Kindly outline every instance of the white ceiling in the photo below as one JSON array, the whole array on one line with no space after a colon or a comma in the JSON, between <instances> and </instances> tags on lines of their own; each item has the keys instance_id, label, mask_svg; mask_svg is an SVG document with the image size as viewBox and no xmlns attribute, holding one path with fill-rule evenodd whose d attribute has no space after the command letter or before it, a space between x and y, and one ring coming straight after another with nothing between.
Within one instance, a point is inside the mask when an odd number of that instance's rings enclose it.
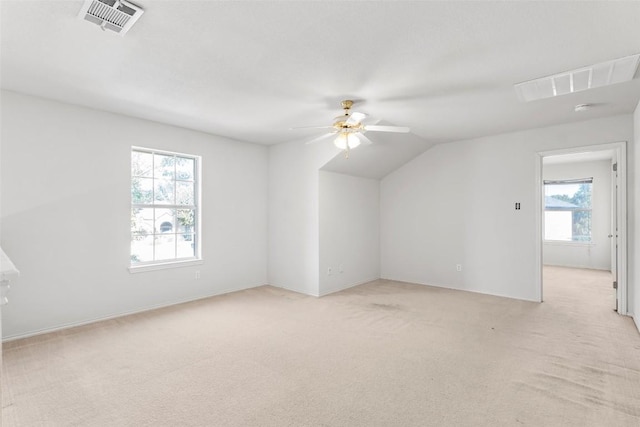
<instances>
[{"instance_id":1,"label":"white ceiling","mask_svg":"<svg viewBox=\"0 0 640 427\"><path fill-rule=\"evenodd\" d=\"M1 6L1 80L2 88L198 130L260 144L273 144L315 136L313 131L290 131L291 126L328 125L340 111L339 101L348 97L357 101L354 108L392 124L411 127L413 136L368 134L377 144L355 149L348 164L336 157L334 170L378 178L434 144L517 130L632 112L640 97L640 80L529 103L519 103L512 84L640 52L640 2L461 2L259 1L137 1L146 12L124 38L76 18L83 1L2 1ZM581 103L598 104L588 112L576 113L572 108Z\"/></svg>"}]
</instances>

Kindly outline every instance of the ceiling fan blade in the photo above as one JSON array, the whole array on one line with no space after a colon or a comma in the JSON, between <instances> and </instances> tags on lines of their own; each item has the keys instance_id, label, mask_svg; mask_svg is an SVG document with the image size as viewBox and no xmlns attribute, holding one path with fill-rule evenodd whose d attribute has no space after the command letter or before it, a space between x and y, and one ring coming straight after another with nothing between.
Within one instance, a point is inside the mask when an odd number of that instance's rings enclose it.
<instances>
[{"instance_id":1,"label":"ceiling fan blade","mask_svg":"<svg viewBox=\"0 0 640 427\"><path fill-rule=\"evenodd\" d=\"M305 143L307 145L319 142L325 139L330 136L335 135L335 132L330 132L317 137L310 140Z\"/></svg>"},{"instance_id":2,"label":"ceiling fan blade","mask_svg":"<svg viewBox=\"0 0 640 427\"><path fill-rule=\"evenodd\" d=\"M367 123L363 123L364 126L370 126L378 124L378 123L382 120L378 118L374 118L369 116L367 119Z\"/></svg>"},{"instance_id":3,"label":"ceiling fan blade","mask_svg":"<svg viewBox=\"0 0 640 427\"><path fill-rule=\"evenodd\" d=\"M406 133L410 132L410 128L406 127L393 126L377 125L365 125L364 128L365 131L376 131L387 132Z\"/></svg>"},{"instance_id":4,"label":"ceiling fan blade","mask_svg":"<svg viewBox=\"0 0 640 427\"><path fill-rule=\"evenodd\" d=\"M366 136L362 133L358 133L357 135L360 140L362 141L363 145L369 145L373 144L373 141L372 141Z\"/></svg>"},{"instance_id":5,"label":"ceiling fan blade","mask_svg":"<svg viewBox=\"0 0 640 427\"><path fill-rule=\"evenodd\" d=\"M314 129L333 129L333 126L310 126L306 127L292 127L288 129L290 130L295 130Z\"/></svg>"},{"instance_id":6,"label":"ceiling fan blade","mask_svg":"<svg viewBox=\"0 0 640 427\"><path fill-rule=\"evenodd\" d=\"M354 125L359 123L364 119L368 116L367 115L363 113L357 112L352 112L346 122L347 125Z\"/></svg>"}]
</instances>

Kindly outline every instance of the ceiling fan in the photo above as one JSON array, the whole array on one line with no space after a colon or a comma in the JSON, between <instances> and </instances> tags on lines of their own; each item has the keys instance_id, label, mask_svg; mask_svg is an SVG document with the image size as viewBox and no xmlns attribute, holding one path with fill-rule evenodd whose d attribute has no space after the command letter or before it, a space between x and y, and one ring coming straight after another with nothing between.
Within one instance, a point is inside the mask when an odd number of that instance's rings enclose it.
<instances>
[{"instance_id":1,"label":"ceiling fan","mask_svg":"<svg viewBox=\"0 0 640 427\"><path fill-rule=\"evenodd\" d=\"M334 141L335 146L345 151L345 157L349 157L349 150L357 147L363 142L370 145L372 142L365 134L365 132L386 132L407 133L411 130L407 127L377 125L378 119L369 125L364 123L368 116L363 113L350 111L354 102L351 100L342 100L341 106L345 112L341 115L336 117L332 125L328 126L297 127L292 129L329 129L329 132L314 139L306 143L309 144L317 142L336 134Z\"/></svg>"}]
</instances>

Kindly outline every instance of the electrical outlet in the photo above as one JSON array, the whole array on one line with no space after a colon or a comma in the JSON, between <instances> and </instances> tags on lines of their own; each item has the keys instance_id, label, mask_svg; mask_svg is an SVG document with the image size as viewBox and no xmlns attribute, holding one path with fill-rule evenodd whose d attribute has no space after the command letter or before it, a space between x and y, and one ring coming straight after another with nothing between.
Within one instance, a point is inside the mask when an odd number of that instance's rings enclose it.
<instances>
[{"instance_id":1,"label":"electrical outlet","mask_svg":"<svg viewBox=\"0 0 640 427\"><path fill-rule=\"evenodd\" d=\"M332 267L328 267L327 272L327 274L328 276L332 275Z\"/></svg>"},{"instance_id":2,"label":"electrical outlet","mask_svg":"<svg viewBox=\"0 0 640 427\"><path fill-rule=\"evenodd\" d=\"M195 270L195 278L196 280L200 279L201 275L201 273L198 269L196 272Z\"/></svg>"},{"instance_id":3,"label":"electrical outlet","mask_svg":"<svg viewBox=\"0 0 640 427\"><path fill-rule=\"evenodd\" d=\"M462 272L462 264L456 264L456 271L460 272L461 270Z\"/></svg>"}]
</instances>

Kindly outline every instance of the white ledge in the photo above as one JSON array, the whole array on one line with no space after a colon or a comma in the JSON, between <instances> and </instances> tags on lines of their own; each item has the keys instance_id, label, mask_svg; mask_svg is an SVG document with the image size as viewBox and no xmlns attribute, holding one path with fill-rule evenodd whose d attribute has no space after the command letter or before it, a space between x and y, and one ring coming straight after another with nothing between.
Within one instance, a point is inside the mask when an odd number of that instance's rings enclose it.
<instances>
[{"instance_id":1,"label":"white ledge","mask_svg":"<svg viewBox=\"0 0 640 427\"><path fill-rule=\"evenodd\" d=\"M129 273L138 273L150 271L161 270L166 269L186 267L195 265L199 265L203 264L203 259L197 259L193 260L177 261L152 264L141 265L135 266L129 266Z\"/></svg>"},{"instance_id":2,"label":"white ledge","mask_svg":"<svg viewBox=\"0 0 640 427\"><path fill-rule=\"evenodd\" d=\"M591 242L570 241L548 240L544 240L544 244L563 246L584 247L591 247L595 246L595 243Z\"/></svg>"}]
</instances>

